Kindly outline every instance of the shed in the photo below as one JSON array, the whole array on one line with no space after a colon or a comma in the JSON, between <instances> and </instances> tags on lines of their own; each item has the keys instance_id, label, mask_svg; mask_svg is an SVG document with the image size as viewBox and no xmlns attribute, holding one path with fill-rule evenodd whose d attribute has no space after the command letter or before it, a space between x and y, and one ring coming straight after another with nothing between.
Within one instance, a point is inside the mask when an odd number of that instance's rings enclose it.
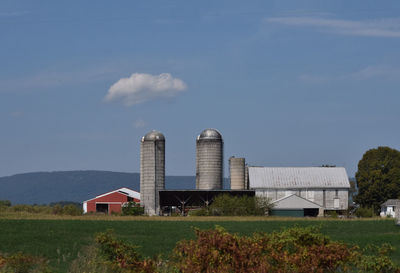
<instances>
[{"instance_id":1,"label":"shed","mask_svg":"<svg viewBox=\"0 0 400 273\"><path fill-rule=\"evenodd\" d=\"M381 205L381 211L380 216L383 217L388 217L386 216L392 217L396 217L396 209L400 207L400 200L398 199L389 199Z\"/></svg>"},{"instance_id":2,"label":"shed","mask_svg":"<svg viewBox=\"0 0 400 273\"><path fill-rule=\"evenodd\" d=\"M111 214L112 212L117 213L121 212L122 208L126 203L131 202L140 203L140 193L135 191L128 188L122 188L112 191L99 195L94 198L87 200L83 202L83 213L94 213L99 212L107 214Z\"/></svg>"},{"instance_id":3,"label":"shed","mask_svg":"<svg viewBox=\"0 0 400 273\"><path fill-rule=\"evenodd\" d=\"M271 211L271 215L276 216L290 216L295 217L314 216L318 216L322 207L320 205L298 196L295 194L293 194L288 196L281 198L272 202L273 207Z\"/></svg>"}]
</instances>

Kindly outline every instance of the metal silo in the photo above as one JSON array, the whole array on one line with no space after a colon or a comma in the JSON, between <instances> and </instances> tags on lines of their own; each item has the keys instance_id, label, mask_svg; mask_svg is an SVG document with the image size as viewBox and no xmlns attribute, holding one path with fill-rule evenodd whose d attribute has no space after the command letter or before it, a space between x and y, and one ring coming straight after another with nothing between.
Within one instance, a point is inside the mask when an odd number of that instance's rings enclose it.
<instances>
[{"instance_id":1,"label":"metal silo","mask_svg":"<svg viewBox=\"0 0 400 273\"><path fill-rule=\"evenodd\" d=\"M229 159L230 175L230 185L232 190L244 190L245 188L245 180L246 176L245 169L245 158L238 158L232 157Z\"/></svg>"},{"instance_id":2,"label":"metal silo","mask_svg":"<svg viewBox=\"0 0 400 273\"><path fill-rule=\"evenodd\" d=\"M248 190L249 188L249 172L247 164L245 167L245 189Z\"/></svg>"},{"instance_id":3,"label":"metal silo","mask_svg":"<svg viewBox=\"0 0 400 273\"><path fill-rule=\"evenodd\" d=\"M204 190L223 189L223 142L222 135L215 129L206 129L197 137L196 142L196 189Z\"/></svg>"},{"instance_id":4,"label":"metal silo","mask_svg":"<svg viewBox=\"0 0 400 273\"><path fill-rule=\"evenodd\" d=\"M160 213L159 200L159 190L165 189L165 138L162 133L153 130L144 136L141 140L140 167L140 192L141 204L145 209L145 213L149 215L157 215Z\"/></svg>"}]
</instances>

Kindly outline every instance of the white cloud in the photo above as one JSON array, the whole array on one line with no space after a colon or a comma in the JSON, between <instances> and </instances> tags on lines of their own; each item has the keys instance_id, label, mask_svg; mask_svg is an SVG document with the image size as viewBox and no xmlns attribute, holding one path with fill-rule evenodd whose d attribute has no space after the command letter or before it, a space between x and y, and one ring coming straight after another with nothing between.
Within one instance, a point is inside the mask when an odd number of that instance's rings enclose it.
<instances>
[{"instance_id":1,"label":"white cloud","mask_svg":"<svg viewBox=\"0 0 400 273\"><path fill-rule=\"evenodd\" d=\"M303 74L298 76L298 80L308 84L325 84L330 82L345 81L364 81L376 79L377 80L390 80L399 81L400 77L400 68L386 65L370 65L355 72L349 72L348 74L330 75Z\"/></svg>"},{"instance_id":2,"label":"white cloud","mask_svg":"<svg viewBox=\"0 0 400 273\"><path fill-rule=\"evenodd\" d=\"M381 37L400 37L400 19L386 19L362 21L332 19L330 19L315 17L299 17L281 17L265 18L266 22L276 23L285 25L301 27L315 27L322 31L346 35L358 36Z\"/></svg>"},{"instance_id":3,"label":"white cloud","mask_svg":"<svg viewBox=\"0 0 400 273\"><path fill-rule=\"evenodd\" d=\"M134 73L128 78L122 78L115 83L109 88L108 93L105 98L105 101L120 100L126 105L128 106L163 97L173 97L186 89L186 84L181 79L173 78L171 74L167 73L163 73L159 75L155 75L140 73Z\"/></svg>"},{"instance_id":4,"label":"white cloud","mask_svg":"<svg viewBox=\"0 0 400 273\"><path fill-rule=\"evenodd\" d=\"M388 66L378 65L374 66L368 66L353 74L352 75L353 78L359 80L363 80L380 77L388 78L393 79L399 79L400 77L400 69Z\"/></svg>"}]
</instances>

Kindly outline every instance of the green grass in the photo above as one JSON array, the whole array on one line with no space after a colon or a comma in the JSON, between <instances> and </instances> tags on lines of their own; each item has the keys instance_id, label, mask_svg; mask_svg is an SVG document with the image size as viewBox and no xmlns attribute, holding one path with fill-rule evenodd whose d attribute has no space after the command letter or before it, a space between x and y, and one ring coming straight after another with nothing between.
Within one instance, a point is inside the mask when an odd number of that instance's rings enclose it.
<instances>
[{"instance_id":1,"label":"green grass","mask_svg":"<svg viewBox=\"0 0 400 273\"><path fill-rule=\"evenodd\" d=\"M257 231L266 232L277 231L283 228L295 226L321 226L321 232L336 240L344 241L350 244L356 244L362 247L368 244L375 244L390 243L396 248L393 258L400 265L400 227L395 225L393 220L289 220L253 221L257 218L246 221L234 221L234 218L220 219L225 221L191 221L187 218L183 221L158 221L153 218L149 221L143 220L119 221L115 219L111 221L105 220L64 220L0 219L0 252L7 253L14 253L19 251L35 255L47 257L51 261L51 265L59 272L66 272L71 261L76 258L77 254L83 247L92 243L94 234L109 229L113 229L117 237L133 243L140 246L139 252L146 256L151 256L161 254L167 255L174 247L177 241L186 238L194 238L192 227L204 229L212 228L217 224L224 227L229 231L245 235L249 235ZM200 218L192 220L201 220L206 218Z\"/></svg>"}]
</instances>

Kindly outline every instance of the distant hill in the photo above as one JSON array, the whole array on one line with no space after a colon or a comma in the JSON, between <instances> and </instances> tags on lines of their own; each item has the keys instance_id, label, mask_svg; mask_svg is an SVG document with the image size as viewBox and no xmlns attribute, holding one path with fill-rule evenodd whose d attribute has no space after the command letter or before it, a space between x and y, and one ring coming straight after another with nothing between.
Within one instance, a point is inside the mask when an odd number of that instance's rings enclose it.
<instances>
[{"instance_id":1,"label":"distant hill","mask_svg":"<svg viewBox=\"0 0 400 273\"><path fill-rule=\"evenodd\" d=\"M9 200L14 204L47 204L52 202L67 201L81 202L92 198L100 194L123 187L127 187L140 192L140 175L137 173L130 173L103 171L56 171L54 172L39 172L19 174L5 177L0 177L0 200ZM166 189L195 189L195 176L166 176Z\"/></svg>"}]
</instances>

